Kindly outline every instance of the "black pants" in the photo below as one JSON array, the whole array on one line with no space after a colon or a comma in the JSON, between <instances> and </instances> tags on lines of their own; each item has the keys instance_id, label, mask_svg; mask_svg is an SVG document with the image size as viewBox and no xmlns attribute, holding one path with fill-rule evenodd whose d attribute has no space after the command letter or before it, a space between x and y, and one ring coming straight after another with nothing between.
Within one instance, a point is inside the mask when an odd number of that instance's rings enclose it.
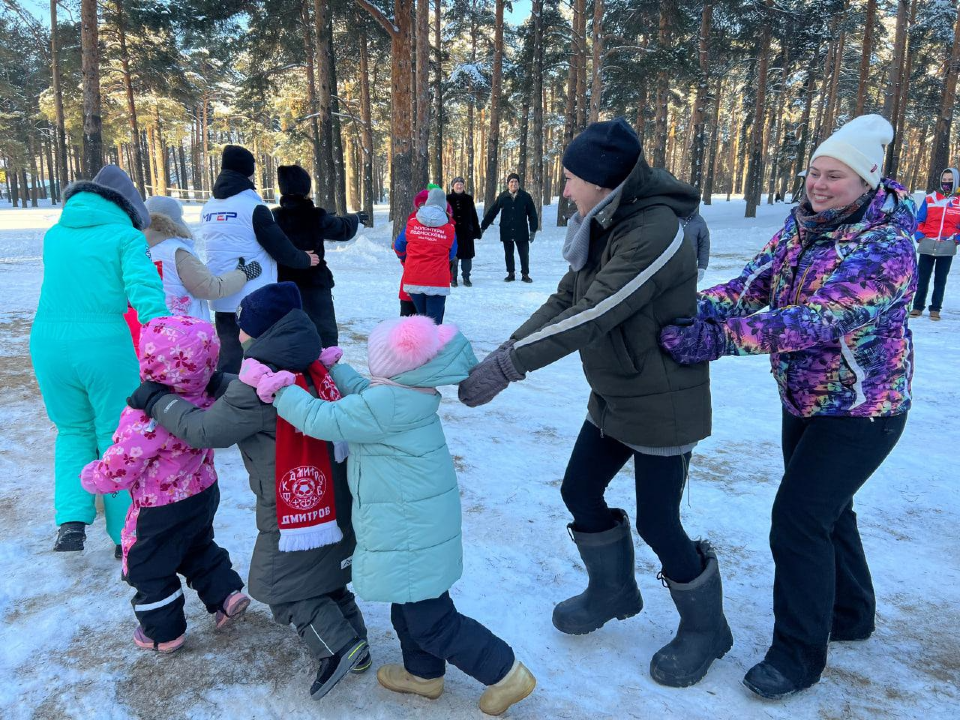
<instances>
[{"instance_id":1,"label":"black pants","mask_svg":"<svg viewBox=\"0 0 960 720\"><path fill-rule=\"evenodd\" d=\"M412 316L417 314L416 306L412 300L404 300L400 299L400 316L405 317Z\"/></svg>"},{"instance_id":2,"label":"black pants","mask_svg":"<svg viewBox=\"0 0 960 720\"><path fill-rule=\"evenodd\" d=\"M128 550L126 580L137 591L132 601L135 613L146 636L156 642L168 642L182 635L186 629L183 592L178 574L184 576L189 587L194 589L210 613L216 613L230 594L243 588L244 584L232 567L228 552L214 542L213 520L219 503L219 487L215 484L189 499L165 506L140 508L136 524L137 542Z\"/></svg>"},{"instance_id":3,"label":"black pants","mask_svg":"<svg viewBox=\"0 0 960 720\"><path fill-rule=\"evenodd\" d=\"M589 422L584 422L567 466L561 489L563 500L574 519L574 527L578 532L595 533L611 529L615 525L603 496L607 486L630 458L634 458L637 507L636 521L638 533L657 555L666 576L678 583L686 583L698 577L702 570L702 563L694 545L681 524L679 509L691 454L663 457L638 453L609 436L602 438L598 428Z\"/></svg>"},{"instance_id":4,"label":"black pants","mask_svg":"<svg viewBox=\"0 0 960 720\"><path fill-rule=\"evenodd\" d=\"M346 646L355 638L367 639L367 631L362 614L356 603L354 594L344 587L326 594L307 599L284 603L275 603L270 605L275 621L283 625L294 625L298 634L317 659L331 657Z\"/></svg>"},{"instance_id":5,"label":"black pants","mask_svg":"<svg viewBox=\"0 0 960 720\"><path fill-rule=\"evenodd\" d=\"M782 423L782 442L785 470L773 507L770 541L775 567L773 602L775 621L773 642L765 658L788 678L805 686L817 680L825 667L829 634L869 634L874 628L875 601L872 582L853 510L853 497L895 446L906 424L906 414L876 418L834 417L797 418L784 411Z\"/></svg>"},{"instance_id":6,"label":"black pants","mask_svg":"<svg viewBox=\"0 0 960 720\"><path fill-rule=\"evenodd\" d=\"M400 641L404 667L411 674L426 679L442 677L445 673L445 664L448 660L462 671L486 685L491 685L503 679L512 667L515 657L512 648L481 624L457 612L449 593L445 592L438 598L391 606L391 620Z\"/></svg>"},{"instance_id":7,"label":"black pants","mask_svg":"<svg viewBox=\"0 0 960 720\"><path fill-rule=\"evenodd\" d=\"M529 241L519 241L515 243L512 241L502 241L503 245L507 272L511 274L515 273L515 266L514 249L515 245L520 258L521 272L522 275L529 275Z\"/></svg>"},{"instance_id":8,"label":"black pants","mask_svg":"<svg viewBox=\"0 0 960 720\"><path fill-rule=\"evenodd\" d=\"M303 309L313 322L321 339L321 343L324 348L338 345L338 330L331 288L321 287L311 285L299 286L303 305Z\"/></svg>"},{"instance_id":9,"label":"black pants","mask_svg":"<svg viewBox=\"0 0 960 720\"><path fill-rule=\"evenodd\" d=\"M914 300L914 309L923 310L928 292L931 275L933 275L934 281L933 292L929 309L937 311L941 310L948 274L953 260L953 256L936 256L921 254L918 257L918 285Z\"/></svg>"},{"instance_id":10,"label":"black pants","mask_svg":"<svg viewBox=\"0 0 960 720\"><path fill-rule=\"evenodd\" d=\"M235 313L229 312L215 312L215 326L221 346L217 369L224 372L239 373L243 357L243 350L239 340L239 327Z\"/></svg>"},{"instance_id":11,"label":"black pants","mask_svg":"<svg viewBox=\"0 0 960 720\"><path fill-rule=\"evenodd\" d=\"M429 317L438 325L442 324L445 311L445 304L446 296L442 295L428 295L421 293L411 293L411 297L417 314Z\"/></svg>"}]
</instances>

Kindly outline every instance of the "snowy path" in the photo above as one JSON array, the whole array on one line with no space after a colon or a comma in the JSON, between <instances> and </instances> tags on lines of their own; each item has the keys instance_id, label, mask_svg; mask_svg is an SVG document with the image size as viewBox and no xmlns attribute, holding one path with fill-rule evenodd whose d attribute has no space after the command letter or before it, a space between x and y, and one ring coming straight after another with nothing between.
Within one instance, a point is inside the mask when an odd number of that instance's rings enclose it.
<instances>
[{"instance_id":1,"label":"snowy path","mask_svg":"<svg viewBox=\"0 0 960 720\"><path fill-rule=\"evenodd\" d=\"M571 446L584 417L587 388L575 357L533 374L481 409L466 409L448 388L441 411L460 475L464 512L465 573L452 592L461 611L479 618L512 644L540 681L536 692L507 715L525 719L584 718L954 718L960 713L960 565L957 552L960 504L954 460L960 422L960 265L954 266L942 323L916 320L915 405L900 445L857 498L860 524L880 604L877 633L866 643L833 645L823 681L812 690L784 703L760 703L739 686L743 673L764 654L772 629L771 592L773 569L767 542L769 512L782 468L779 447L779 405L767 358L726 358L712 365L714 435L695 452L683 514L690 535L709 537L719 550L734 648L697 687L677 691L655 685L646 671L651 655L672 637L677 618L666 590L656 581L657 559L640 543L637 553L638 577L646 604L643 614L584 637L563 637L549 622L553 604L582 589L586 576L564 527L568 519L558 489ZM195 595L188 590L188 644L178 656L162 658L136 650L130 638L136 623L101 518L89 532L86 552L79 556L53 554L52 427L46 418L29 363L28 334L40 287L42 234L58 215L57 209L5 210L0 213L0 396L3 412L0 450L0 718L279 718L291 715L324 718L478 718L479 685L451 667L444 696L434 702L390 693L378 686L373 673L346 679L324 702L313 703L306 692L316 668L292 631L274 624L266 607L255 602L242 625L219 636ZM503 259L494 227L479 244L472 289L456 288L447 305L447 319L460 325L480 357L504 340L549 294L564 270L554 205L532 250L532 285L503 283ZM346 246L327 245L346 359L362 367L366 334L379 319L396 315L399 265L389 248L388 229L378 211L379 227ZM743 220L743 203L721 201L703 210L714 237L708 285L727 279L771 236L787 208L761 206L758 220ZM236 449L217 453L222 499L217 536L245 577L254 540L253 499ZM399 649L385 605L363 603L376 665L399 661ZM635 514L630 466L608 492L608 501ZM190 206L187 217L195 223L200 207Z\"/></svg>"}]
</instances>

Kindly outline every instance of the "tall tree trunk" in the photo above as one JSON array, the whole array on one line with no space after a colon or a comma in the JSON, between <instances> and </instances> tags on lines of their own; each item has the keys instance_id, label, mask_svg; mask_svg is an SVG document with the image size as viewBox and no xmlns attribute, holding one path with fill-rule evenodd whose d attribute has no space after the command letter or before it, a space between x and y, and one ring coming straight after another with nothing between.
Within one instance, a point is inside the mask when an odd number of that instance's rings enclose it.
<instances>
[{"instance_id":1,"label":"tall tree trunk","mask_svg":"<svg viewBox=\"0 0 960 720\"><path fill-rule=\"evenodd\" d=\"M516 165L516 171L521 179L521 183L527 188L528 164L529 124L530 105L531 101L530 95L532 91L532 82L528 79L522 84L524 85L520 91L522 98L522 102L519 119L519 145L518 149L519 153Z\"/></svg>"},{"instance_id":2,"label":"tall tree trunk","mask_svg":"<svg viewBox=\"0 0 960 720\"><path fill-rule=\"evenodd\" d=\"M909 10L909 0L897 0L897 18L892 57L888 77L888 81L884 91L884 103L883 114L894 126L895 134L898 129L895 124L899 111L899 103L902 92L902 87L905 80L902 76L903 66L903 60L907 38L907 22ZM894 159L894 142L887 148L887 165L886 174L891 175L895 174Z\"/></svg>"},{"instance_id":3,"label":"tall tree trunk","mask_svg":"<svg viewBox=\"0 0 960 720\"><path fill-rule=\"evenodd\" d=\"M55 127L51 127L51 134L50 141L45 144L46 155L51 203L56 204L60 199L60 195L57 189L56 180L57 169L54 163L53 156L56 143L56 131Z\"/></svg>"},{"instance_id":4,"label":"tall tree trunk","mask_svg":"<svg viewBox=\"0 0 960 720\"><path fill-rule=\"evenodd\" d=\"M795 181L792 196L795 197L798 193L803 181L797 175L807 167L808 159L807 147L811 136L811 113L816 90L816 69L819 65L819 47L814 50L808 70L806 81L806 98L799 125L800 135L797 154L793 174Z\"/></svg>"},{"instance_id":5,"label":"tall tree trunk","mask_svg":"<svg viewBox=\"0 0 960 720\"><path fill-rule=\"evenodd\" d=\"M124 0L114 0L116 14L115 19L120 51L122 73L126 96L131 136L131 147L133 158L133 166L131 175L142 197L145 198L145 184L139 144L139 129L129 64L129 54L127 49L124 10Z\"/></svg>"},{"instance_id":6,"label":"tall tree trunk","mask_svg":"<svg viewBox=\"0 0 960 720\"><path fill-rule=\"evenodd\" d=\"M429 167L429 135L431 122L430 115L430 84L429 65L430 43L430 0L418 0L417 15L416 59L416 123L415 136L416 144L414 158L414 176L417 187L425 187L430 182ZM442 186L442 178L437 178Z\"/></svg>"},{"instance_id":7,"label":"tall tree trunk","mask_svg":"<svg viewBox=\"0 0 960 720\"><path fill-rule=\"evenodd\" d=\"M711 206L715 180L716 164L718 152L718 131L720 120L720 112L723 89L723 81L721 77L717 83L717 89L713 104L713 112L711 118L710 139L707 168L702 195L703 203Z\"/></svg>"},{"instance_id":8,"label":"tall tree trunk","mask_svg":"<svg viewBox=\"0 0 960 720\"><path fill-rule=\"evenodd\" d=\"M414 195L412 180L413 128L412 121L414 111L411 64L413 31L412 22L414 0L394 0L394 19L391 23L377 7L366 0L354 0L376 19L391 37L391 128L392 150L391 175L391 217L394 221L394 235L398 234L400 226L406 217Z\"/></svg>"},{"instance_id":9,"label":"tall tree trunk","mask_svg":"<svg viewBox=\"0 0 960 720\"><path fill-rule=\"evenodd\" d=\"M310 117L310 131L313 159L312 172L314 180L313 185L313 196L314 202L322 204L319 194L319 183L323 172L321 156L321 142L318 118L319 110L316 88L315 63L316 57L313 26L310 15L311 0L301 0L301 29L306 68L307 92L308 109Z\"/></svg>"},{"instance_id":10,"label":"tall tree trunk","mask_svg":"<svg viewBox=\"0 0 960 720\"><path fill-rule=\"evenodd\" d=\"M586 40L586 0L574 0L574 9L575 35L578 48L576 72L577 76L576 95L577 99L577 114L576 129L577 133L585 127L588 114L586 74L587 57Z\"/></svg>"},{"instance_id":11,"label":"tall tree trunk","mask_svg":"<svg viewBox=\"0 0 960 720\"><path fill-rule=\"evenodd\" d=\"M490 125L487 145L486 178L484 197L484 207L489 207L494 203L498 189L499 169L500 110L501 102L502 72L503 59L504 11L505 0L496 0L495 18L494 54L492 71L490 109Z\"/></svg>"},{"instance_id":12,"label":"tall tree trunk","mask_svg":"<svg viewBox=\"0 0 960 720\"><path fill-rule=\"evenodd\" d=\"M372 121L369 76L368 41L365 25L361 23L359 28L360 36L360 85L362 136L362 178L363 198L362 209L369 217L370 228L373 225L374 182L373 177L373 148Z\"/></svg>"},{"instance_id":13,"label":"tall tree trunk","mask_svg":"<svg viewBox=\"0 0 960 720\"><path fill-rule=\"evenodd\" d=\"M899 177L899 166L906 126L905 120L909 89L915 53L911 52L909 36L908 32L902 60L903 66L901 70L901 95L896 102L896 119L891 119L895 132L893 142L890 144L892 148L891 161L887 169L888 177ZM918 6L918 0L912 0L908 25L908 29L915 25Z\"/></svg>"},{"instance_id":14,"label":"tall tree trunk","mask_svg":"<svg viewBox=\"0 0 960 720\"><path fill-rule=\"evenodd\" d=\"M209 153L209 116L208 112L209 102L208 92L204 91L203 98L202 129L203 160L205 171L204 175L206 179L205 190L212 191L216 176L213 167L212 159Z\"/></svg>"},{"instance_id":15,"label":"tall tree trunk","mask_svg":"<svg viewBox=\"0 0 960 720\"><path fill-rule=\"evenodd\" d=\"M466 190L470 195L475 195L475 119L476 93L471 73L468 83L467 133L467 164L468 168ZM471 48L471 63L475 68L477 59L477 42L478 28L475 14L472 14L470 30Z\"/></svg>"},{"instance_id":16,"label":"tall tree trunk","mask_svg":"<svg viewBox=\"0 0 960 720\"><path fill-rule=\"evenodd\" d=\"M97 5L97 0L81 0L81 50L83 113L83 173L87 179L93 178L103 166L103 158L100 84Z\"/></svg>"},{"instance_id":17,"label":"tall tree trunk","mask_svg":"<svg viewBox=\"0 0 960 720\"><path fill-rule=\"evenodd\" d=\"M835 114L837 102L837 95L840 77L843 71L843 55L845 44L845 31L841 31L837 40L832 67L832 77L829 83L829 91L826 109L823 121L823 134L820 139L821 141L833 133L835 122Z\"/></svg>"},{"instance_id":18,"label":"tall tree trunk","mask_svg":"<svg viewBox=\"0 0 960 720\"><path fill-rule=\"evenodd\" d=\"M38 207L39 190L38 179L38 173L36 160L35 145L34 139L30 137L28 144L29 161L31 166L31 174L32 186L30 192L31 207Z\"/></svg>"},{"instance_id":19,"label":"tall tree trunk","mask_svg":"<svg viewBox=\"0 0 960 720\"><path fill-rule=\"evenodd\" d=\"M766 89L770 50L773 0L765 0L765 11L758 59L757 84L757 95L751 133L749 157L750 161L746 184L746 204L745 217L756 217L756 210L759 200L762 178L762 154Z\"/></svg>"},{"instance_id":20,"label":"tall tree trunk","mask_svg":"<svg viewBox=\"0 0 960 720\"><path fill-rule=\"evenodd\" d=\"M159 110L159 102L154 102L154 140L153 144L154 150L154 169L156 181L152 194L161 195L167 195L167 177L164 146L162 138L162 131L161 118Z\"/></svg>"},{"instance_id":21,"label":"tall tree trunk","mask_svg":"<svg viewBox=\"0 0 960 720\"><path fill-rule=\"evenodd\" d=\"M944 79L944 90L940 108L936 121L932 145L932 153L927 178L927 189L933 189L939 187L939 178L943 169L949 165L949 145L953 116L955 111L957 82L960 71L960 4L958 4L957 17L950 60L946 68L946 75Z\"/></svg>"},{"instance_id":22,"label":"tall tree trunk","mask_svg":"<svg viewBox=\"0 0 960 720\"><path fill-rule=\"evenodd\" d=\"M533 199L542 225L542 209L544 201L543 185L544 175L543 171L544 157L543 108L543 0L532 0L533 35L533 62L531 83L532 119L532 135L530 143L532 147L531 180L529 191Z\"/></svg>"},{"instance_id":23,"label":"tall tree trunk","mask_svg":"<svg viewBox=\"0 0 960 720\"><path fill-rule=\"evenodd\" d=\"M578 21L575 14L573 22L571 36L571 46L567 82L567 92L565 106L565 117L562 147L565 149L571 142L575 134L577 119L577 103L584 100L576 96L578 72L577 68L578 58L581 50L578 46L578 40L576 30ZM558 181L558 206L557 225L563 227L567 225L568 216L571 212L571 203L564 195L566 179L561 169Z\"/></svg>"},{"instance_id":24,"label":"tall tree trunk","mask_svg":"<svg viewBox=\"0 0 960 720\"><path fill-rule=\"evenodd\" d=\"M332 12L328 15L327 34L328 60L331 98L331 120L330 124L331 140L331 152L333 159L334 197L334 206L338 215L346 214L348 210L346 199L346 176L340 114L337 72L337 68L333 51L334 38L333 33L333 20Z\"/></svg>"},{"instance_id":25,"label":"tall tree trunk","mask_svg":"<svg viewBox=\"0 0 960 720\"><path fill-rule=\"evenodd\" d=\"M594 11L592 31L592 75L589 123L598 122L603 90L603 63L604 59L603 42L603 26L604 0L594 0Z\"/></svg>"},{"instance_id":26,"label":"tall tree trunk","mask_svg":"<svg viewBox=\"0 0 960 720\"><path fill-rule=\"evenodd\" d=\"M331 95L330 50L327 32L328 16L331 10L328 0L314 0L314 21L316 45L316 74L318 107L317 114L320 142L320 172L315 181L317 186L316 193L320 205L329 210L334 210L336 203L335 191L336 177L334 166L331 114L332 99Z\"/></svg>"},{"instance_id":27,"label":"tall tree trunk","mask_svg":"<svg viewBox=\"0 0 960 720\"><path fill-rule=\"evenodd\" d=\"M443 151L443 141L444 135L443 130L444 122L442 52L441 20L442 0L435 0L434 21L435 62L434 93L436 104L435 119L435 140L433 162L433 175L437 182L446 187L444 176Z\"/></svg>"},{"instance_id":28,"label":"tall tree trunk","mask_svg":"<svg viewBox=\"0 0 960 720\"><path fill-rule=\"evenodd\" d=\"M656 99L655 134L653 158L653 166L658 167L666 167L666 153L669 128L668 121L669 89L670 83L669 70L666 64L668 46L671 40L672 17L675 11L675 0L663 0L660 6L660 12L658 36L658 50L661 67L657 76Z\"/></svg>"},{"instance_id":29,"label":"tall tree trunk","mask_svg":"<svg viewBox=\"0 0 960 720\"><path fill-rule=\"evenodd\" d=\"M702 11L699 35L699 73L693 115L693 137L691 157L691 184L699 190L701 189L704 175L704 158L706 143L706 115L708 99L709 79L709 40L711 31L713 6L711 0L706 0Z\"/></svg>"},{"instance_id":30,"label":"tall tree trunk","mask_svg":"<svg viewBox=\"0 0 960 720\"><path fill-rule=\"evenodd\" d=\"M56 121L55 140L55 152L57 164L57 173L59 185L57 194L58 198L62 197L62 192L69 180L64 112L61 85L57 12L57 0L50 0L51 30L51 71Z\"/></svg>"},{"instance_id":31,"label":"tall tree trunk","mask_svg":"<svg viewBox=\"0 0 960 720\"><path fill-rule=\"evenodd\" d=\"M877 6L877 0L867 0L866 14L864 28L864 36L862 44L859 74L859 86L854 116L863 115L866 104L870 63L873 47L873 37Z\"/></svg>"}]
</instances>

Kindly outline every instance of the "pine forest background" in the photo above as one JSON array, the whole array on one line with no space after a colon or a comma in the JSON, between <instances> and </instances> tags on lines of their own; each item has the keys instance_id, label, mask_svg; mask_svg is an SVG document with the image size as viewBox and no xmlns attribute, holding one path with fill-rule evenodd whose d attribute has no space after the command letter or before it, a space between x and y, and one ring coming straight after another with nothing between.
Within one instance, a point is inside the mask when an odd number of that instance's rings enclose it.
<instances>
[{"instance_id":1,"label":"pine forest background","mask_svg":"<svg viewBox=\"0 0 960 720\"><path fill-rule=\"evenodd\" d=\"M895 125L896 139L888 149L886 172L914 191L933 188L943 167L960 163L960 136L953 124L960 59L960 5L957 0L774 0L733 1L637 0L324 0L50 0L0 0L0 185L4 201L26 207L44 199L60 203L59 189L113 161L126 169L144 195L163 194L201 201L209 196L225 143L243 144L257 156L257 184L266 200L273 200L277 164L300 163L314 175L317 203L341 213L390 200L392 217L405 217L414 193L431 181L449 187L450 178L461 174L477 200L491 203L508 173L516 170L539 205L559 200L559 223L573 210L564 205L560 159L566 143L590 121L624 115L641 135L648 160L700 188L706 203L743 194L748 218L760 203L793 193L812 149L843 123L860 113L880 112ZM504 21L508 12L525 17L519 25Z\"/></svg>"}]
</instances>

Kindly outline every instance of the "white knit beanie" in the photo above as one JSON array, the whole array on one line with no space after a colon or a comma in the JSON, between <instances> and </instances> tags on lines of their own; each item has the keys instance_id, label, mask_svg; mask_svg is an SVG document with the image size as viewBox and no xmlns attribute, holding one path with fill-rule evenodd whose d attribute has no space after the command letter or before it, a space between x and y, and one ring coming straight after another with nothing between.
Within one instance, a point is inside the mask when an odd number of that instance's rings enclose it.
<instances>
[{"instance_id":1,"label":"white knit beanie","mask_svg":"<svg viewBox=\"0 0 960 720\"><path fill-rule=\"evenodd\" d=\"M811 162L821 156L834 158L849 166L873 188L879 187L886 146L893 140L894 130L890 123L880 115L871 114L857 117L849 121L824 141L812 155Z\"/></svg>"}]
</instances>

